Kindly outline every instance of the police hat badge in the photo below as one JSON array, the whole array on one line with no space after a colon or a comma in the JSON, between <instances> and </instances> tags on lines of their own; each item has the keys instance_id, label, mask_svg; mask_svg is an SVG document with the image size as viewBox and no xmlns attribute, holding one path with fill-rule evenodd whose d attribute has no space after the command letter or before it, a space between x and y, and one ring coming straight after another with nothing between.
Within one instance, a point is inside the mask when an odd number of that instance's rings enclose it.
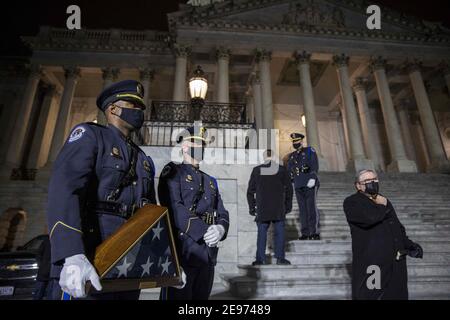
<instances>
[{"instance_id":1,"label":"police hat badge","mask_svg":"<svg viewBox=\"0 0 450 320\"><path fill-rule=\"evenodd\" d=\"M181 273L170 221L167 208L150 204L140 209L110 237L97 247L94 260L94 265L100 277L102 286L102 292L115 292L180 285ZM89 282L86 290L91 288Z\"/></svg>"}]
</instances>

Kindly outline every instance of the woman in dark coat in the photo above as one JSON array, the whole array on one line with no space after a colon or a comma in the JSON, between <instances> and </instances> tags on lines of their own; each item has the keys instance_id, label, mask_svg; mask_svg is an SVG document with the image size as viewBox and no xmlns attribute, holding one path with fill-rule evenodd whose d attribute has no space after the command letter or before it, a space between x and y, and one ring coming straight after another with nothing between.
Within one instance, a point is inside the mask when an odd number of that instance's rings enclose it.
<instances>
[{"instance_id":1,"label":"woman in dark coat","mask_svg":"<svg viewBox=\"0 0 450 320\"><path fill-rule=\"evenodd\" d=\"M352 293L353 299L360 299L369 300L375 299L379 300L408 299L406 255L416 258L422 258L423 252L421 247L408 238L404 227L400 222L390 201L378 193L378 178L375 172L370 170L364 170L359 173L355 185L358 191L344 200L344 210L351 230L353 259L352 270Z\"/></svg>"}]
</instances>

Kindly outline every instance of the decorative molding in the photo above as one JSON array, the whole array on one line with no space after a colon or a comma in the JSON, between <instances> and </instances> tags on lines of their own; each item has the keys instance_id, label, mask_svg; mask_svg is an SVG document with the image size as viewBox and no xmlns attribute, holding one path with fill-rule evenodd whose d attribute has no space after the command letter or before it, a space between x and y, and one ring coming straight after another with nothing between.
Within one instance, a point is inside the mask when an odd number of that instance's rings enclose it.
<instances>
[{"instance_id":1,"label":"decorative molding","mask_svg":"<svg viewBox=\"0 0 450 320\"><path fill-rule=\"evenodd\" d=\"M298 52L294 54L294 56L295 60L298 65L305 64L309 64L310 62L311 54L305 51L303 51L299 53Z\"/></svg>"},{"instance_id":2,"label":"decorative molding","mask_svg":"<svg viewBox=\"0 0 450 320\"><path fill-rule=\"evenodd\" d=\"M404 63L403 68L408 74L418 71L420 72L422 67L422 61L421 61L417 59L412 59L414 60L408 61L408 60Z\"/></svg>"},{"instance_id":3,"label":"decorative molding","mask_svg":"<svg viewBox=\"0 0 450 320\"><path fill-rule=\"evenodd\" d=\"M65 69L64 70L65 78L68 79L77 79L81 76L81 72L80 68L72 66L67 66L63 68Z\"/></svg>"},{"instance_id":4,"label":"decorative molding","mask_svg":"<svg viewBox=\"0 0 450 320\"><path fill-rule=\"evenodd\" d=\"M261 62L266 61L270 61L272 56L272 52L264 49L256 49L255 52L255 58L258 63Z\"/></svg>"},{"instance_id":5,"label":"decorative molding","mask_svg":"<svg viewBox=\"0 0 450 320\"><path fill-rule=\"evenodd\" d=\"M338 67L336 68L348 67L350 58L348 55L344 54L339 54L341 55L334 55L333 58L333 66Z\"/></svg>"},{"instance_id":6,"label":"decorative molding","mask_svg":"<svg viewBox=\"0 0 450 320\"><path fill-rule=\"evenodd\" d=\"M117 80L120 73L120 69L118 68L112 68L108 67L102 69L102 79L105 80L110 80L115 81Z\"/></svg>"},{"instance_id":7,"label":"decorative molding","mask_svg":"<svg viewBox=\"0 0 450 320\"><path fill-rule=\"evenodd\" d=\"M109 30L84 29L80 30L71 30L60 28L54 28L43 26L40 30L39 34L33 37L22 37L25 43L29 45L34 51L80 51L121 52L143 52L157 54L170 54L170 49L168 45L170 41L170 37L169 33L149 30L142 31L122 30L117 29Z\"/></svg>"},{"instance_id":8,"label":"decorative molding","mask_svg":"<svg viewBox=\"0 0 450 320\"><path fill-rule=\"evenodd\" d=\"M315 4L313 0L308 0L305 5L299 2L291 2L289 6L289 11L283 17L282 24L306 27L320 27L345 28L345 19L342 10L336 6L328 6L324 9Z\"/></svg>"},{"instance_id":9,"label":"decorative molding","mask_svg":"<svg viewBox=\"0 0 450 320\"><path fill-rule=\"evenodd\" d=\"M385 70L387 64L387 60L385 59L381 56L376 56L378 57L371 57L370 62L370 68L372 72L374 72L378 70Z\"/></svg>"},{"instance_id":10,"label":"decorative molding","mask_svg":"<svg viewBox=\"0 0 450 320\"><path fill-rule=\"evenodd\" d=\"M153 81L155 73L154 69L150 68L139 69L140 76L140 80L143 81Z\"/></svg>"},{"instance_id":11,"label":"decorative molding","mask_svg":"<svg viewBox=\"0 0 450 320\"><path fill-rule=\"evenodd\" d=\"M223 47L220 47L216 49L216 56L217 60L222 60L220 59L229 60L231 55L231 50L227 48Z\"/></svg>"},{"instance_id":12,"label":"decorative molding","mask_svg":"<svg viewBox=\"0 0 450 320\"><path fill-rule=\"evenodd\" d=\"M192 52L192 47L189 45L174 44L173 46L173 50L176 57L189 58Z\"/></svg>"},{"instance_id":13,"label":"decorative molding","mask_svg":"<svg viewBox=\"0 0 450 320\"><path fill-rule=\"evenodd\" d=\"M360 91L364 91L367 89L368 85L368 79L361 77L356 77L353 83L353 88L355 92Z\"/></svg>"}]
</instances>

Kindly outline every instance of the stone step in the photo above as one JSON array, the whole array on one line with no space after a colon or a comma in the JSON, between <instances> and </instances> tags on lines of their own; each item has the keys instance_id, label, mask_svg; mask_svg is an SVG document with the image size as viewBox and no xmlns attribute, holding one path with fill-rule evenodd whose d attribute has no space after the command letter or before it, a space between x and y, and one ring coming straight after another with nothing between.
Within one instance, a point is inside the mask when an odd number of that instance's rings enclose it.
<instances>
[{"instance_id":1,"label":"stone step","mask_svg":"<svg viewBox=\"0 0 450 320\"><path fill-rule=\"evenodd\" d=\"M323 299L351 299L351 282L347 279L309 279L287 280L271 280L261 281L250 277L230 275L231 276L224 275L224 279L228 286L232 296L244 299L293 299L297 300L306 299L312 299L316 300ZM424 276L420 276L409 279L408 283L409 295L411 299L425 299L428 297L433 297L433 299L450 299L450 277Z\"/></svg>"},{"instance_id":2,"label":"stone step","mask_svg":"<svg viewBox=\"0 0 450 320\"><path fill-rule=\"evenodd\" d=\"M309 264L305 265L291 265L287 266L271 265L256 266L242 265L238 265L240 275L257 279L266 280L290 280L309 279L313 278L318 279L344 278L350 280L351 268L351 264ZM408 277L421 276L437 276L450 277L450 269L446 263L432 263L424 262L418 258L415 262L410 261L413 259L408 259Z\"/></svg>"},{"instance_id":3,"label":"stone step","mask_svg":"<svg viewBox=\"0 0 450 320\"><path fill-rule=\"evenodd\" d=\"M348 240L315 240L301 241L299 240L289 241L286 246L288 252L317 252L322 251L326 252L351 250L351 240L349 237ZM414 239L421 245L425 252L429 251L432 252L450 252L450 242L444 239L440 239L432 241L428 240L423 240L419 239Z\"/></svg>"},{"instance_id":4,"label":"stone step","mask_svg":"<svg viewBox=\"0 0 450 320\"><path fill-rule=\"evenodd\" d=\"M352 262L352 254L351 250L345 251L331 251L322 250L315 252L304 252L300 251L290 252L286 252L286 258L294 265L324 265L347 264ZM424 260L431 263L441 263L450 265L450 250L446 252L433 252L425 249ZM275 264L277 259L272 255L269 254L265 262ZM408 259L408 263L416 264L416 259Z\"/></svg>"},{"instance_id":5,"label":"stone step","mask_svg":"<svg viewBox=\"0 0 450 320\"><path fill-rule=\"evenodd\" d=\"M438 230L433 231L423 230L412 230L407 230L407 234L409 238L413 239L422 238L428 238L431 240L437 240L441 239L450 241L450 231ZM321 231L321 237L328 239L342 239L347 238L351 236L350 229L346 230L340 230L326 229ZM293 239L298 238L298 233L299 229L287 229L285 233L287 239Z\"/></svg>"},{"instance_id":6,"label":"stone step","mask_svg":"<svg viewBox=\"0 0 450 320\"><path fill-rule=\"evenodd\" d=\"M445 229L450 228L450 219L444 219L437 221L425 221L417 219L403 219L402 224L409 229L423 229L421 228L428 229L426 228L433 229ZM320 219L320 224L321 228L341 228L345 227L348 228L348 223L345 218L339 219L327 219L321 216ZM298 227L298 217L288 217L285 223L287 227Z\"/></svg>"}]
</instances>

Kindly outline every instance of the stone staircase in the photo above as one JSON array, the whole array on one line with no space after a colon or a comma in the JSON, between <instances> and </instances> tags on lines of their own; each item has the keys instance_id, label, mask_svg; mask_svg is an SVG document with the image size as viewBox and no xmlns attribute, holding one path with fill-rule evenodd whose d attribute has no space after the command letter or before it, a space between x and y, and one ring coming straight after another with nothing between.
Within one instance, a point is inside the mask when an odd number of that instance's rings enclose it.
<instances>
[{"instance_id":1,"label":"stone staircase","mask_svg":"<svg viewBox=\"0 0 450 320\"><path fill-rule=\"evenodd\" d=\"M2 181L0 184L0 214L9 208L20 207L26 211L27 215L27 220L25 232L23 240L24 243L36 236L45 233L46 219L47 191L43 186L31 181Z\"/></svg>"},{"instance_id":2,"label":"stone staircase","mask_svg":"<svg viewBox=\"0 0 450 320\"><path fill-rule=\"evenodd\" d=\"M350 230L346 221L342 206L344 198L354 192L352 183L353 179L352 175L344 173L322 173L318 201L318 205L321 215L321 241L297 241L299 226L297 221L298 207L294 201L293 212L287 216L287 231L286 258L292 262L292 266L278 266L274 264L255 267L247 265L239 265L239 275L223 275L223 284L229 291L215 298L262 299L351 299L351 263L352 259ZM400 220L404 225L410 239L421 244L424 250L423 260L408 258L409 292L411 299L450 299L450 175L406 174L385 174L380 176L381 192L391 200ZM273 258L271 254L269 261Z\"/></svg>"}]
</instances>

